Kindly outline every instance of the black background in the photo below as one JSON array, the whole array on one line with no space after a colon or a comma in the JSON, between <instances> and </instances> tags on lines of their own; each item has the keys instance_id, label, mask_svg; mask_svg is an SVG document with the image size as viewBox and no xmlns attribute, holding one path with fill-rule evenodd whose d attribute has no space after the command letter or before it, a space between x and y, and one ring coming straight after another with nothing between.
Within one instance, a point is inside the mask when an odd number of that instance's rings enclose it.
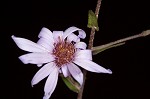
<instances>
[{"instance_id":1,"label":"black background","mask_svg":"<svg viewBox=\"0 0 150 99\"><path fill-rule=\"evenodd\" d=\"M31 80L34 75L39 69L36 65L32 65L30 64L26 65L21 62L17 57L25 53L26 53L18 48L15 44L11 38L11 35L19 36L25 38L29 39L35 42L39 39L37 37L42 27L48 27L51 31L56 30L64 30L71 26L75 26L82 29L86 31L88 37L84 40L87 44L89 39L90 30L87 26L88 10L95 10L97 0L67 0L57 1L53 0L27 1L6 1L1 4L0 18L1 46L1 84L1 88L0 99L42 99L44 92L44 86L46 79L43 80L39 83L33 87L31 87ZM93 61L97 63L106 68L110 68L113 72L113 75L105 74L100 74L88 72L87 77L83 98L84 99L138 99L136 98L145 99L149 99L150 80L149 82L150 77L149 68L150 64L149 60L150 52L150 36L147 37L135 39L127 42L125 45L107 50L93 57ZM100 31L95 33L94 46L101 45L122 38L137 34L145 30L150 29L149 3L144 0L136 1L138 0L103 0L102 3L98 21L99 23ZM69 90L63 82L61 78L59 78L56 88L50 99L76 99L77 94Z\"/></svg>"}]
</instances>

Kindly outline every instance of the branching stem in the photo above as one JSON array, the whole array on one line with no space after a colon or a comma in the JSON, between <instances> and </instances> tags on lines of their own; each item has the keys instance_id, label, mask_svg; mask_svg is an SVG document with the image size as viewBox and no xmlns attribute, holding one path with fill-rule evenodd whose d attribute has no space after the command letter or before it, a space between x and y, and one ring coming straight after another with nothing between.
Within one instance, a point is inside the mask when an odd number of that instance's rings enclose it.
<instances>
[{"instance_id":1,"label":"branching stem","mask_svg":"<svg viewBox=\"0 0 150 99\"><path fill-rule=\"evenodd\" d=\"M83 77L84 75L83 80L83 84L81 88L79 93L78 94L77 99L82 99L83 92L85 84L87 72L84 68L83 70ZM95 34L95 28L92 28L91 30L89 42L88 49L92 49L93 45L94 38ZM96 9L95 10L95 14L98 19L98 17L101 4L101 1L103 0L98 0L97 3Z\"/></svg>"}]
</instances>

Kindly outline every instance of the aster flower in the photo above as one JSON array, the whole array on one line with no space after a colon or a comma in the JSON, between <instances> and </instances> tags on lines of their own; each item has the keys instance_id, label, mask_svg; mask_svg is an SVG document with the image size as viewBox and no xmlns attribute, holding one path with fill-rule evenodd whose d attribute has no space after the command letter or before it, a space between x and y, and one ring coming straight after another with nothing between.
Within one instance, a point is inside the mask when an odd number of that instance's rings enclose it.
<instances>
[{"instance_id":1,"label":"aster flower","mask_svg":"<svg viewBox=\"0 0 150 99\"><path fill-rule=\"evenodd\" d=\"M38 35L39 39L37 43L35 43L31 41L24 38L23 38L12 36L12 38L19 48L30 53L20 56L19 59L25 64L35 64L39 67L43 66L35 75L32 80L31 83L32 86L36 84L42 80L47 77L47 79L44 87L44 91L45 93L43 99L49 99L51 95L55 89L57 82L59 73L61 73L66 77L71 75L81 86L83 82L83 74L79 67L78 66L82 67L82 68L92 72L103 73L107 73L111 74L112 72L108 69L106 69L97 64L92 61L92 55L91 50L85 48L87 47L86 43L80 41L81 37L83 40L86 36L86 35L84 31L76 27L71 27L67 29L63 32L64 31L55 31L51 32L48 28L43 27ZM78 35L73 34L76 31L78 31Z\"/></svg>"}]
</instances>

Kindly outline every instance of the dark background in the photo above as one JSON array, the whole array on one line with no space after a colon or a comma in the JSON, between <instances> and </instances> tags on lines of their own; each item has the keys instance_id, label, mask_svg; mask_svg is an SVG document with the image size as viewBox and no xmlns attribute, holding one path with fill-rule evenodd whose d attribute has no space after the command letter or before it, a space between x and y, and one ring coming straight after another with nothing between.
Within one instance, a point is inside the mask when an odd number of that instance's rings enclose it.
<instances>
[{"instance_id":1,"label":"dark background","mask_svg":"<svg viewBox=\"0 0 150 99\"><path fill-rule=\"evenodd\" d=\"M90 30L87 26L88 10L95 10L97 0L69 0L57 1L53 0L27 1L11 1L5 0L1 5L0 17L1 47L1 81L0 79L1 84L0 91L1 89L0 98L3 99L42 99L44 92L44 86L46 79L43 80L32 88L31 85L31 80L34 75L39 69L36 65L32 65L30 64L26 65L21 62L17 57L25 53L26 53L18 48L15 44L11 38L11 35L19 36L25 38L29 39L35 42L39 39L37 37L42 27L48 27L51 31L56 30L64 30L71 26L75 26L82 29L86 31L88 37L84 40L87 44L89 39ZM125 45L107 50L93 57L93 61L97 63L106 68L110 68L113 72L113 75L105 74L100 74L92 73L88 72L87 77L85 88L83 96L83 99L130 99L146 99L150 98L149 93L150 86L149 75L150 75L149 68L150 64L149 60L150 52L150 36L136 39L126 42ZM100 31L96 33L94 42L94 46L101 45L122 38L137 34L145 30L150 29L150 26L149 3L144 0L103 0L102 3L98 21L99 23ZM55 90L50 99L76 99L77 94L69 90L60 78L59 79Z\"/></svg>"}]
</instances>

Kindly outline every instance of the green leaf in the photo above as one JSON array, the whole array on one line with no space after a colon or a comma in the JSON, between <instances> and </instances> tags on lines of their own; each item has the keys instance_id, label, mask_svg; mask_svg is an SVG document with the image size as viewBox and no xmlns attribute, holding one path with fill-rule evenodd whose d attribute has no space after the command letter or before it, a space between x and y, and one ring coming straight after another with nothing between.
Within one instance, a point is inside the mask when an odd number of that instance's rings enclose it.
<instances>
[{"instance_id":1,"label":"green leaf","mask_svg":"<svg viewBox=\"0 0 150 99\"><path fill-rule=\"evenodd\" d=\"M74 92L78 93L81 87L79 83L74 80L71 76L65 77L62 75L60 75L62 79L68 88Z\"/></svg>"},{"instance_id":2,"label":"green leaf","mask_svg":"<svg viewBox=\"0 0 150 99\"><path fill-rule=\"evenodd\" d=\"M89 10L88 15L88 23L87 27L90 28L94 28L98 31L99 31L98 22L98 20L95 14L92 10Z\"/></svg>"},{"instance_id":3,"label":"green leaf","mask_svg":"<svg viewBox=\"0 0 150 99\"><path fill-rule=\"evenodd\" d=\"M92 54L95 55L101 52L111 48L120 46L126 43L124 42L122 42L120 43L108 46L105 46L101 45L103 46L93 47L92 50Z\"/></svg>"}]
</instances>

